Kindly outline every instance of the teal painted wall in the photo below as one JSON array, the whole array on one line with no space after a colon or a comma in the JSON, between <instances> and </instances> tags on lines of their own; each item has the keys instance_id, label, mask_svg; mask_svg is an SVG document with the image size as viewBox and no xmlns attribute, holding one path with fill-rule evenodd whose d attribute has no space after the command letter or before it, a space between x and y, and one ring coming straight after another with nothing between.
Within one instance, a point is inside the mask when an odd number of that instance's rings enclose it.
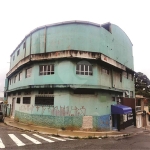
<instances>
[{"instance_id":1,"label":"teal painted wall","mask_svg":"<svg viewBox=\"0 0 150 150\"><path fill-rule=\"evenodd\" d=\"M22 71L22 80L20 81L18 81L18 73L17 76L16 83L11 84L11 86L9 83L9 90L16 88L20 88L24 86L32 85L36 85L55 84L67 84L86 85L95 86L95 88L98 86L108 87L112 88L112 84L111 73L107 74L102 72L102 66L99 65L93 62L91 63L89 63L93 65L93 75L91 76L81 75L77 75L76 72L76 64L80 62L81 61L60 60L56 60L58 61L42 62L44 63L35 64L31 66L29 66L27 67L32 67L32 72L31 77L27 78L25 78L25 68ZM120 82L120 72L114 70L113 73L113 84L115 85L115 89L116 88L124 90L134 91L134 81L133 81L129 79L124 79L126 78L122 77L122 82ZM55 74L51 75L44 75L40 76L39 73L39 65L43 65L45 64L53 64L55 65L54 70L55 68ZM12 79L13 79L15 75L11 78Z\"/></svg>"},{"instance_id":2,"label":"teal painted wall","mask_svg":"<svg viewBox=\"0 0 150 150\"><path fill-rule=\"evenodd\" d=\"M31 124L43 126L57 128L62 128L62 127L67 129L78 129L82 128L83 120L83 116L73 116L75 117L69 116L63 116L57 117L59 116L40 115L35 115L35 114L30 115L26 113L16 111L15 114L15 120L20 121L18 122L23 122L27 124ZM92 125L93 123L93 128L100 131L106 130L110 130L110 119L109 121L110 115L105 115L103 116L93 116L93 120Z\"/></svg>"},{"instance_id":3,"label":"teal painted wall","mask_svg":"<svg viewBox=\"0 0 150 150\"><path fill-rule=\"evenodd\" d=\"M73 94L72 90L59 89L61 90L56 89L55 91L54 89L54 106L41 106L43 105L36 106L34 103L35 95L38 94L38 91L33 91L32 90L31 95L25 95L27 96L31 96L31 104L22 104L22 100L25 96L22 91L21 95L12 96L12 94L8 99L8 103L11 104L11 98L14 97L20 97L21 99L21 103L19 104L15 103L15 118L17 121L24 122L30 124L59 128L64 127L68 128L70 127L77 128L81 128L83 125L83 120L84 116L92 116L93 118L92 125L94 129L105 129L109 130L110 126L109 117L111 113L111 108L110 108L112 104L116 104L116 102L112 101L112 96L117 96L117 93L113 92L110 93L106 92L98 91L93 95L87 95Z\"/></svg>"},{"instance_id":4,"label":"teal painted wall","mask_svg":"<svg viewBox=\"0 0 150 150\"><path fill-rule=\"evenodd\" d=\"M55 89L54 92L54 107L50 106L35 105L35 95L39 94L37 93L39 92L35 90L31 91L31 95L24 95L24 92L22 91L21 95L10 95L8 98L8 104L12 104L11 99L12 101L12 97L17 99L17 97L20 97L21 101L21 103L20 104L16 103L15 106L15 110L17 111L26 113L31 114L41 115L60 116L100 116L108 114L110 114L111 109L111 105L117 103L113 101L112 102L112 97L116 96L117 98L118 94L119 93L111 92L107 93L109 92L98 91L94 94L81 94L73 94L73 92L72 90L62 89ZM23 104L23 97L31 97L31 103L29 104Z\"/></svg>"},{"instance_id":5,"label":"teal painted wall","mask_svg":"<svg viewBox=\"0 0 150 150\"><path fill-rule=\"evenodd\" d=\"M111 29L112 33L108 32L107 30L102 27L99 27L88 24L81 24L73 23L71 24L67 24L55 26L47 27L46 38L46 52L50 52L66 50L72 50L70 49L77 50L95 52L99 52L104 54L113 59L128 67L129 68L133 69L133 61L132 48L132 44L127 36L122 29L121 29L117 26L113 24L111 24ZM33 54L40 53L44 53L44 39L45 29L40 29L32 33L31 38L29 35L26 39L27 46L26 47L26 56L29 55L30 49L30 38L32 39L31 42L31 53ZM11 68L24 57L23 55L24 53L22 49L22 47L23 43L22 42L20 47L21 55L17 57L16 51L14 52L15 56L15 60L13 61L11 57Z\"/></svg>"}]
</instances>

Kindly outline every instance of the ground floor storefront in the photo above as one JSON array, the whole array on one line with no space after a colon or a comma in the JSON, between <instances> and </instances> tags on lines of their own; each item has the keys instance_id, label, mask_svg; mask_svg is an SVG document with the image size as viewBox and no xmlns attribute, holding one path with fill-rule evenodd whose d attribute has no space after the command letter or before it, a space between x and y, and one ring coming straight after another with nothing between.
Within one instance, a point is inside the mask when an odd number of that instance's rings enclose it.
<instances>
[{"instance_id":1,"label":"ground floor storefront","mask_svg":"<svg viewBox=\"0 0 150 150\"><path fill-rule=\"evenodd\" d=\"M118 101L118 94L120 98L123 94L120 92L110 91L87 89L35 89L31 91L29 90L25 90L9 93L8 97L8 101L7 114L11 115L16 121L31 124L44 126L51 127L66 129L79 129L103 131L104 130L113 130L113 127L111 107L112 105L116 105Z\"/></svg>"}]
</instances>

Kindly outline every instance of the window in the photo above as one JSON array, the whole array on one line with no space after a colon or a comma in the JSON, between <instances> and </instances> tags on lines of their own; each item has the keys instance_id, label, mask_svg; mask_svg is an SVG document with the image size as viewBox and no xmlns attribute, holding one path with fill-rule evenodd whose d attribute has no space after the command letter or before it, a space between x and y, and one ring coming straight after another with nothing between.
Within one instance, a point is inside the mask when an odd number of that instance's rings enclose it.
<instances>
[{"instance_id":1,"label":"window","mask_svg":"<svg viewBox=\"0 0 150 150\"><path fill-rule=\"evenodd\" d=\"M9 82L11 86L11 79L9 79Z\"/></svg>"},{"instance_id":2,"label":"window","mask_svg":"<svg viewBox=\"0 0 150 150\"><path fill-rule=\"evenodd\" d=\"M23 45L23 49L26 49L26 42L24 42Z\"/></svg>"},{"instance_id":3,"label":"window","mask_svg":"<svg viewBox=\"0 0 150 150\"><path fill-rule=\"evenodd\" d=\"M107 68L102 67L102 73L108 74L109 76L109 69Z\"/></svg>"},{"instance_id":4,"label":"window","mask_svg":"<svg viewBox=\"0 0 150 150\"><path fill-rule=\"evenodd\" d=\"M133 75L132 74L128 74L128 79L132 80L133 82Z\"/></svg>"},{"instance_id":5,"label":"window","mask_svg":"<svg viewBox=\"0 0 150 150\"><path fill-rule=\"evenodd\" d=\"M17 56L18 56L20 52L20 48L17 52Z\"/></svg>"},{"instance_id":6,"label":"window","mask_svg":"<svg viewBox=\"0 0 150 150\"><path fill-rule=\"evenodd\" d=\"M14 92L13 95L14 96L17 94Z\"/></svg>"},{"instance_id":7,"label":"window","mask_svg":"<svg viewBox=\"0 0 150 150\"><path fill-rule=\"evenodd\" d=\"M29 69L26 69L25 77L27 78L31 76L32 68L27 68Z\"/></svg>"},{"instance_id":8,"label":"window","mask_svg":"<svg viewBox=\"0 0 150 150\"><path fill-rule=\"evenodd\" d=\"M15 55L13 55L13 62L15 59Z\"/></svg>"},{"instance_id":9,"label":"window","mask_svg":"<svg viewBox=\"0 0 150 150\"><path fill-rule=\"evenodd\" d=\"M122 73L120 73L120 82L122 82Z\"/></svg>"},{"instance_id":10,"label":"window","mask_svg":"<svg viewBox=\"0 0 150 150\"><path fill-rule=\"evenodd\" d=\"M4 97L8 96L7 95L6 91L5 93L4 91Z\"/></svg>"},{"instance_id":11,"label":"window","mask_svg":"<svg viewBox=\"0 0 150 150\"><path fill-rule=\"evenodd\" d=\"M50 65L40 65L39 68L39 72L40 70L39 74L42 75L49 75L54 74L54 64Z\"/></svg>"},{"instance_id":12,"label":"window","mask_svg":"<svg viewBox=\"0 0 150 150\"><path fill-rule=\"evenodd\" d=\"M16 103L20 104L20 98L18 96Z\"/></svg>"},{"instance_id":13,"label":"window","mask_svg":"<svg viewBox=\"0 0 150 150\"><path fill-rule=\"evenodd\" d=\"M20 72L19 75L18 80L21 81L22 79L22 72Z\"/></svg>"},{"instance_id":14,"label":"window","mask_svg":"<svg viewBox=\"0 0 150 150\"><path fill-rule=\"evenodd\" d=\"M123 72L123 74L124 78L128 79L128 73L127 72Z\"/></svg>"},{"instance_id":15,"label":"window","mask_svg":"<svg viewBox=\"0 0 150 150\"><path fill-rule=\"evenodd\" d=\"M130 98L133 98L133 91L130 91Z\"/></svg>"},{"instance_id":16,"label":"window","mask_svg":"<svg viewBox=\"0 0 150 150\"><path fill-rule=\"evenodd\" d=\"M76 69L76 74L85 75L93 75L92 66L93 65L81 64L77 64Z\"/></svg>"},{"instance_id":17,"label":"window","mask_svg":"<svg viewBox=\"0 0 150 150\"><path fill-rule=\"evenodd\" d=\"M23 97L23 104L30 104L31 98L32 97Z\"/></svg>"},{"instance_id":18,"label":"window","mask_svg":"<svg viewBox=\"0 0 150 150\"><path fill-rule=\"evenodd\" d=\"M129 91L125 91L125 97L129 97Z\"/></svg>"},{"instance_id":19,"label":"window","mask_svg":"<svg viewBox=\"0 0 150 150\"><path fill-rule=\"evenodd\" d=\"M35 97L35 105L54 105L54 97Z\"/></svg>"},{"instance_id":20,"label":"window","mask_svg":"<svg viewBox=\"0 0 150 150\"><path fill-rule=\"evenodd\" d=\"M112 101L116 102L115 101L115 97L112 97Z\"/></svg>"},{"instance_id":21,"label":"window","mask_svg":"<svg viewBox=\"0 0 150 150\"><path fill-rule=\"evenodd\" d=\"M16 82L17 74L14 78L14 84Z\"/></svg>"}]
</instances>

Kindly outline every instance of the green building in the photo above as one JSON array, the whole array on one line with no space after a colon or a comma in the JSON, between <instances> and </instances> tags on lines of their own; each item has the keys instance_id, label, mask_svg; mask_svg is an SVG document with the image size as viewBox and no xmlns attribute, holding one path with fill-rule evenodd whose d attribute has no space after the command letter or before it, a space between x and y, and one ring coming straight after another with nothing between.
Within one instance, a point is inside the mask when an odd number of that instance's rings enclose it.
<instances>
[{"instance_id":1,"label":"green building","mask_svg":"<svg viewBox=\"0 0 150 150\"><path fill-rule=\"evenodd\" d=\"M5 89L5 99L9 103L7 112L18 121L33 124L51 127L62 128L85 129L90 128L104 130L112 130L111 111L111 105L114 105L121 101L119 99L125 97L130 98L134 98L134 80L132 43L124 31L119 27L110 23L102 24L102 25L94 23L82 21L69 21L65 22L47 25L37 28L29 33L21 42L12 53L10 57L10 69L6 76Z\"/></svg>"}]
</instances>

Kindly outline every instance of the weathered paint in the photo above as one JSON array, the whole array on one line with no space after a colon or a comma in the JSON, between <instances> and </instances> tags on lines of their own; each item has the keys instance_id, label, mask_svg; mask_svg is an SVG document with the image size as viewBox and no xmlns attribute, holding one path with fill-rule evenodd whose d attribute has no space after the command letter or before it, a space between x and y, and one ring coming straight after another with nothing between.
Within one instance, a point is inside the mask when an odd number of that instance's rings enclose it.
<instances>
[{"instance_id":1,"label":"weathered paint","mask_svg":"<svg viewBox=\"0 0 150 150\"><path fill-rule=\"evenodd\" d=\"M23 69L24 70L20 70L20 72L22 71L22 80L20 81L18 81L18 77L17 75L16 83L10 84L8 90L11 90L17 88L19 88L30 85L36 86L34 85L46 85L50 84L59 85L65 85L63 84L70 85L82 85L87 86L85 85L95 86L95 88L98 88L98 86L102 86L107 87L114 90L114 86L115 84L115 89L120 89L125 90L134 91L134 81L124 78L124 75L122 78L122 82L120 82L120 71L114 70L113 73L113 80L111 77L111 73L107 74L102 72L102 68L103 66L95 62L92 62L88 61L89 63L93 65L93 75L91 76L87 76L77 75L76 72L76 64L82 62L88 62L86 61L82 61L78 60L74 61L68 60L57 60L48 62L43 62L36 64L34 64ZM55 66L55 74L51 75L40 76L39 73L39 65L43 65L46 64L54 64ZM31 77L27 78L25 78L25 69L29 68L28 67L32 67L32 73ZM13 79L16 74L15 75L10 78ZM113 81L113 86L112 83L112 79Z\"/></svg>"},{"instance_id":2,"label":"weathered paint","mask_svg":"<svg viewBox=\"0 0 150 150\"><path fill-rule=\"evenodd\" d=\"M133 69L133 61L132 48L132 44L126 34L117 26L113 24L111 24L111 33L102 27L100 27L88 24L76 23L70 23L72 24L67 24L55 26L48 26L46 31L46 52L62 51L67 50L76 50L94 52L102 53L103 54L128 67L129 68ZM31 34L25 38L18 48L15 50L11 56L11 68L22 59L24 58L23 42L26 40L26 55L24 56L28 56L30 52L30 41L32 42L31 45L31 54L44 53L45 53L45 45L44 41L45 37L45 30L43 29L39 29L41 30L36 30ZM17 49L20 49L20 54L18 57L17 54ZM13 57L15 54L15 59L13 62ZM29 39L32 38L32 40ZM124 56L126 55L127 57Z\"/></svg>"},{"instance_id":3,"label":"weathered paint","mask_svg":"<svg viewBox=\"0 0 150 150\"><path fill-rule=\"evenodd\" d=\"M123 71L129 70L133 75L133 67L132 44L127 35L117 26L110 23L111 31L109 32L105 27L90 23L75 22L67 23L47 26L37 29L28 34L18 46L16 50L12 53L10 63L10 70L7 75L9 82L6 86L7 92L9 92L8 100L8 104L12 104L12 99L16 99L20 96L21 104L15 103L15 119L21 122L27 122L25 123L61 128L61 127L72 128L93 128L102 130L104 129L109 130L111 125L110 123L111 105L116 103L113 98L121 97L126 90L134 92L134 81L126 78L122 75L122 81L119 81ZM39 94L38 89L51 88L55 91L51 96L54 96L54 106L35 105L35 97ZM76 65L79 63L86 63L92 65L93 72L93 76L79 75L76 74ZM39 65L47 65L50 64L54 64L55 73L51 75L39 75ZM95 94L74 94L73 91L77 88L95 89ZM30 67L32 67L31 77L25 79L25 71ZM22 104L23 97L31 97L31 104ZM24 95L24 89L29 89L32 93L28 95ZM101 70L104 66L110 70L108 74ZM10 85L10 79L15 80L14 78L17 74L16 82ZM22 78L20 82L18 79L18 74L22 71ZM17 95L19 89L21 91L21 95ZM17 51L20 50L20 53L17 57ZM26 50L24 47L24 42L26 45ZM108 61L103 58L106 57ZM13 60L14 55L15 55L15 59Z\"/></svg>"},{"instance_id":4,"label":"weathered paint","mask_svg":"<svg viewBox=\"0 0 150 150\"><path fill-rule=\"evenodd\" d=\"M15 120L21 122L29 124L31 124L43 126L58 128L63 128L63 127L67 129L67 128L70 129L95 129L100 131L101 130L110 130L110 119L109 121L110 115L98 116L91 116L87 117L91 119L88 120L84 120L86 119L84 118L88 116L82 117L84 116L59 116L61 117L56 116L42 115L29 114L17 111L15 113Z\"/></svg>"}]
</instances>

